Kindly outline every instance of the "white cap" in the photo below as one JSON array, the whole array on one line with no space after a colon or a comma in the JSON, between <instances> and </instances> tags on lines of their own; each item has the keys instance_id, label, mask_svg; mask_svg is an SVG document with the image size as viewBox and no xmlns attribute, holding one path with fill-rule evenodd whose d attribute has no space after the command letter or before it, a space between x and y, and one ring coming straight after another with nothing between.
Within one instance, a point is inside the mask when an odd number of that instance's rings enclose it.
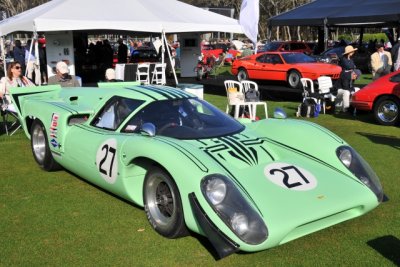
<instances>
[{"instance_id":1,"label":"white cap","mask_svg":"<svg viewBox=\"0 0 400 267\"><path fill-rule=\"evenodd\" d=\"M62 74L70 73L69 72L69 71L68 67L66 63L62 61L58 62L56 66L56 70L57 70Z\"/></svg>"},{"instance_id":2,"label":"white cap","mask_svg":"<svg viewBox=\"0 0 400 267\"><path fill-rule=\"evenodd\" d=\"M113 80L117 77L116 76L114 69L110 68L106 70L105 76L107 80Z\"/></svg>"}]
</instances>

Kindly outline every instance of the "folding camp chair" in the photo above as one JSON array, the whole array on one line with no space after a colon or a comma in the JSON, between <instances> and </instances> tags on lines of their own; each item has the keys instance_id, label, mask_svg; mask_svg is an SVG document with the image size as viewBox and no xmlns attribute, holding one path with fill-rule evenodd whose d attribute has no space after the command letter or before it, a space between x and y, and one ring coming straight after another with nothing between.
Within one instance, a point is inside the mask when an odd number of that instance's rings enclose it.
<instances>
[{"instance_id":1,"label":"folding camp chair","mask_svg":"<svg viewBox=\"0 0 400 267\"><path fill-rule=\"evenodd\" d=\"M21 129L21 125L19 121L18 115L14 108L13 104L10 104L8 99L7 101L7 95L4 95L1 99L1 112L1 116L3 121L4 127L6 134L10 136L14 134L20 127Z\"/></svg>"}]
</instances>

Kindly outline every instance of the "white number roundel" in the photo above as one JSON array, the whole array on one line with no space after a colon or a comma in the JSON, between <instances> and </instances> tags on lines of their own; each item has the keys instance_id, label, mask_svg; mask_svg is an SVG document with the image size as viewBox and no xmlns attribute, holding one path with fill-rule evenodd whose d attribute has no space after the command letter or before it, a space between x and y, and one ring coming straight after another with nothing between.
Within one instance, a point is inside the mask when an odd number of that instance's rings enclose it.
<instances>
[{"instance_id":1,"label":"white number roundel","mask_svg":"<svg viewBox=\"0 0 400 267\"><path fill-rule=\"evenodd\" d=\"M102 178L107 182L111 184L115 183L116 179L117 179L118 169L117 147L117 143L116 139L109 139L102 143L99 147L97 151L96 158L96 165L99 172Z\"/></svg>"},{"instance_id":2,"label":"white number roundel","mask_svg":"<svg viewBox=\"0 0 400 267\"><path fill-rule=\"evenodd\" d=\"M264 169L264 175L272 182L284 188L292 190L301 191L305 191L313 189L317 186L317 181L313 174L306 170L300 167L296 166L292 164L280 162L268 164Z\"/></svg>"}]
</instances>

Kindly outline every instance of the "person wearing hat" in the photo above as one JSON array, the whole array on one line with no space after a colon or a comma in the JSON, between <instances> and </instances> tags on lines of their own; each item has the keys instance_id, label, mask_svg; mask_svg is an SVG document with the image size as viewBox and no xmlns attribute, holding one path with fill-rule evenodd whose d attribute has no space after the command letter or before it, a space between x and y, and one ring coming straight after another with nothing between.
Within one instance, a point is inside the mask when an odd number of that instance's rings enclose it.
<instances>
[{"instance_id":1,"label":"person wearing hat","mask_svg":"<svg viewBox=\"0 0 400 267\"><path fill-rule=\"evenodd\" d=\"M62 88L63 87L80 87L80 83L79 82L74 75L70 75L69 72L68 65L63 61L61 61L56 64L56 75L49 77L48 82L49 85L60 84Z\"/></svg>"},{"instance_id":2,"label":"person wearing hat","mask_svg":"<svg viewBox=\"0 0 400 267\"><path fill-rule=\"evenodd\" d=\"M376 52L371 55L371 64L372 70L373 80L375 80L389 73L390 73L393 64L391 55L389 52L385 51L383 46L381 43L377 43L376 46Z\"/></svg>"}]
</instances>

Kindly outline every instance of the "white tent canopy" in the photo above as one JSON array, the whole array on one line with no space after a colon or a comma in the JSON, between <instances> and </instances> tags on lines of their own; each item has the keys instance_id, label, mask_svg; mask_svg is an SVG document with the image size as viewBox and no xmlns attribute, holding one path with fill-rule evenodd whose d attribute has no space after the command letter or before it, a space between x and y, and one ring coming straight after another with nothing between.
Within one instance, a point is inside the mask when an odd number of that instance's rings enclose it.
<instances>
[{"instance_id":1,"label":"white tent canopy","mask_svg":"<svg viewBox=\"0 0 400 267\"><path fill-rule=\"evenodd\" d=\"M87 0L53 0L44 4L7 19L0 22L0 35L3 36L13 32L31 32L35 30L41 32L75 30L119 30L133 32L161 33L163 31L167 33L198 32L225 32L242 33L242 29L237 20L195 7L176 0L115 0L109 1Z\"/></svg>"}]
</instances>

